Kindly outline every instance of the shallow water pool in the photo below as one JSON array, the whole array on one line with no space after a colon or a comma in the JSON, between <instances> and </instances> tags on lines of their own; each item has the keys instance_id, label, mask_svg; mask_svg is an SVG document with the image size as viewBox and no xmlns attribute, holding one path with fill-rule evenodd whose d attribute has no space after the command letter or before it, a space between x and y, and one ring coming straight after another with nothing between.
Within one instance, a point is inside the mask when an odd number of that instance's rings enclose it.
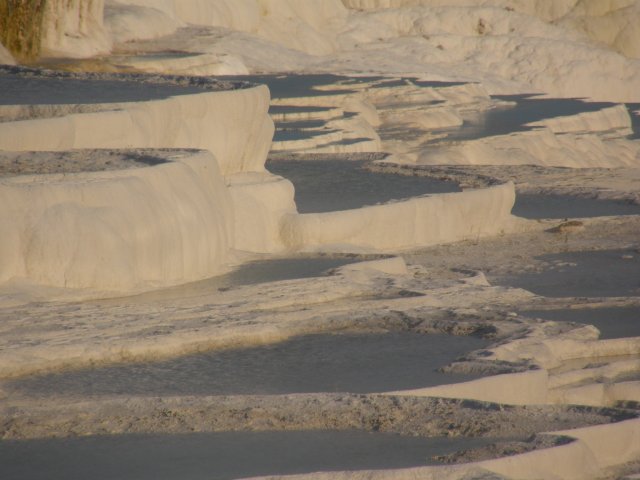
<instances>
[{"instance_id":1,"label":"shallow water pool","mask_svg":"<svg viewBox=\"0 0 640 480\"><path fill-rule=\"evenodd\" d=\"M128 364L29 377L11 382L6 388L35 395L111 395L115 394L138 395L194 395L277 394L311 392L347 392L366 393L418 388L467 380L475 377L463 375L440 373L434 370L473 350L486 347L488 342L479 338L447 335L427 335L403 332L393 332L382 334L321 334L300 336L281 343L238 349L197 354L159 362Z\"/></svg>"},{"instance_id":2,"label":"shallow water pool","mask_svg":"<svg viewBox=\"0 0 640 480\"><path fill-rule=\"evenodd\" d=\"M632 124L633 133L631 136L632 139L640 139L640 103L636 103L632 104L626 104L629 111Z\"/></svg>"},{"instance_id":3,"label":"shallow water pool","mask_svg":"<svg viewBox=\"0 0 640 480\"><path fill-rule=\"evenodd\" d=\"M208 91L196 86L128 80L90 78L86 79L78 78L14 75L7 74L0 71L0 105L43 105L116 103L146 101L163 99L177 95L196 94Z\"/></svg>"},{"instance_id":4,"label":"shallow water pool","mask_svg":"<svg viewBox=\"0 0 640 480\"><path fill-rule=\"evenodd\" d=\"M353 209L426 194L457 192L461 191L457 183L417 176L371 172L364 167L365 162L359 161L324 160L316 161L272 161L267 163L267 169L273 173L287 178L294 184L296 204L300 213L315 213Z\"/></svg>"},{"instance_id":5,"label":"shallow water pool","mask_svg":"<svg viewBox=\"0 0 640 480\"><path fill-rule=\"evenodd\" d=\"M297 256L250 261L240 265L228 273L202 280L164 289L147 292L130 298L138 302L168 301L167 300L206 295L236 287L263 283L324 276L330 270L353 263L365 261L369 258L357 255L339 255L312 256ZM121 302L117 298L115 302Z\"/></svg>"},{"instance_id":6,"label":"shallow water pool","mask_svg":"<svg viewBox=\"0 0 640 480\"><path fill-rule=\"evenodd\" d=\"M515 204L512 210L512 214L521 217L531 219L555 219L588 218L603 216L634 215L640 215L640 205L608 200L601 200L565 195L521 194L517 194Z\"/></svg>"},{"instance_id":7,"label":"shallow water pool","mask_svg":"<svg viewBox=\"0 0 640 480\"><path fill-rule=\"evenodd\" d=\"M266 475L308 473L322 471L405 468L435 464L431 457L488 444L486 439L452 438L424 438L358 431L288 431L284 432L226 432L180 435L129 435L0 442L0 478L18 480L219 480Z\"/></svg>"},{"instance_id":8,"label":"shallow water pool","mask_svg":"<svg viewBox=\"0 0 640 480\"><path fill-rule=\"evenodd\" d=\"M496 283L525 289L539 295L551 297L601 297L634 296L640 295L640 253L634 250L622 250L613 250L581 251L546 255L537 258L549 263L547 268L540 273L527 273L495 279Z\"/></svg>"},{"instance_id":9,"label":"shallow water pool","mask_svg":"<svg viewBox=\"0 0 640 480\"><path fill-rule=\"evenodd\" d=\"M495 96L494 99L514 103L483 111L477 118L467 121L459 128L442 130L446 135L445 141L463 141L474 140L497 135L506 135L518 132L533 130L534 127L527 126L527 124L557 117L577 115L577 114L598 111L615 105L614 103L602 102L588 102L580 99L564 98L540 98L535 95L510 95L506 96Z\"/></svg>"},{"instance_id":10,"label":"shallow water pool","mask_svg":"<svg viewBox=\"0 0 640 480\"><path fill-rule=\"evenodd\" d=\"M546 310L533 310L520 312L524 315L554 321L563 321L593 325L599 329L601 333L600 338L606 339L636 337L640 336L640 306L632 306L630 307L592 308L570 309Z\"/></svg>"},{"instance_id":11,"label":"shallow water pool","mask_svg":"<svg viewBox=\"0 0 640 480\"><path fill-rule=\"evenodd\" d=\"M274 134L273 141L275 142L288 141L292 141L306 139L312 139L315 137L331 134L336 132L337 130L326 129L318 130L309 130L287 129L277 129Z\"/></svg>"},{"instance_id":12,"label":"shallow water pool","mask_svg":"<svg viewBox=\"0 0 640 480\"><path fill-rule=\"evenodd\" d=\"M330 74L287 74L285 75L274 74L259 75L225 76L221 79L235 81L244 81L268 85L272 98L318 97L335 95L336 94L346 94L355 93L357 90L350 90L344 87L349 83L360 83L358 80L354 81L349 77ZM333 90L331 86L337 87ZM338 86L342 83L342 87Z\"/></svg>"}]
</instances>

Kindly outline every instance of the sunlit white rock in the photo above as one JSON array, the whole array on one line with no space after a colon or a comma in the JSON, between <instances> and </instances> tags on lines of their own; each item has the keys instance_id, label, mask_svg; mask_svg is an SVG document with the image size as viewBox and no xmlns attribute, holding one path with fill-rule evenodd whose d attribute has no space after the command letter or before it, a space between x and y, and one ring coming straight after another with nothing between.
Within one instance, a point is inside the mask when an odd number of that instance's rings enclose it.
<instances>
[{"instance_id":1,"label":"sunlit white rock","mask_svg":"<svg viewBox=\"0 0 640 480\"><path fill-rule=\"evenodd\" d=\"M10 65L14 65L16 63L9 51L0 43L0 64Z\"/></svg>"},{"instance_id":2,"label":"sunlit white rock","mask_svg":"<svg viewBox=\"0 0 640 480\"><path fill-rule=\"evenodd\" d=\"M439 244L496 235L514 228L518 222L510 214L515 198L515 191L512 183L486 189L421 197L353 210L284 216L282 231L283 242L291 249L304 249L327 245L342 245L372 249L398 249Z\"/></svg>"},{"instance_id":3,"label":"sunlit white rock","mask_svg":"<svg viewBox=\"0 0 640 480\"><path fill-rule=\"evenodd\" d=\"M23 277L36 283L74 288L92 288L123 291L180 283L210 276L226 270L233 239L233 205L214 158L207 152L181 155L164 164L134 169L66 175L61 174L9 177L0 180L0 196L6 208L0 209L0 219L6 227L0 243L0 281Z\"/></svg>"},{"instance_id":4,"label":"sunlit white rock","mask_svg":"<svg viewBox=\"0 0 640 480\"><path fill-rule=\"evenodd\" d=\"M45 3L44 18L42 28L42 54L46 56L59 57L63 56L80 58L92 56L109 52L112 47L112 41L105 29L103 20L104 0L52 0Z\"/></svg>"},{"instance_id":5,"label":"sunlit white rock","mask_svg":"<svg viewBox=\"0 0 640 480\"><path fill-rule=\"evenodd\" d=\"M269 91L264 85L250 88L176 96L165 99L112 105L102 104L88 113L76 113L50 118L38 118L0 123L0 149L12 151L54 151L78 148L198 148L211 151L215 156L223 175L246 171L263 171L266 157L274 130L273 123L267 114L269 103Z\"/></svg>"}]
</instances>

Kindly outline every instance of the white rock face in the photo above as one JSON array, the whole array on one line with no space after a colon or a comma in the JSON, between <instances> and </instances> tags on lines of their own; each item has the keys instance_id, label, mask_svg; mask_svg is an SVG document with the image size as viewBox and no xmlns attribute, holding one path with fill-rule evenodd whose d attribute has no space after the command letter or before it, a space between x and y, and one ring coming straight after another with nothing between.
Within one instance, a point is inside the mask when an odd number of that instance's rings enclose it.
<instances>
[{"instance_id":1,"label":"white rock face","mask_svg":"<svg viewBox=\"0 0 640 480\"><path fill-rule=\"evenodd\" d=\"M280 234L280 226L283 216L296 213L294 198L294 188L291 182L283 178L266 173L241 173L226 177L228 188L234 205L234 248L245 251L267 253L281 252L285 250Z\"/></svg>"},{"instance_id":2,"label":"white rock face","mask_svg":"<svg viewBox=\"0 0 640 480\"><path fill-rule=\"evenodd\" d=\"M129 2L126 4L114 0L106 2L104 13L104 24L114 42L120 43L135 40L155 38L173 33L182 24L176 18L168 14L160 8L148 7L132 4L134 2Z\"/></svg>"},{"instance_id":3,"label":"white rock face","mask_svg":"<svg viewBox=\"0 0 640 480\"><path fill-rule=\"evenodd\" d=\"M589 133L619 131L621 135L629 135L633 133L630 128L631 122L629 112L624 105L617 105L592 112L585 112L574 115L556 117L536 122L530 123L529 126L540 127L547 127L554 133Z\"/></svg>"},{"instance_id":4,"label":"white rock face","mask_svg":"<svg viewBox=\"0 0 640 480\"><path fill-rule=\"evenodd\" d=\"M623 105L529 124L537 130L442 145L442 151L426 150L439 128L461 125L468 114L495 106L487 94L538 90L554 95L638 102L638 31L638 3L630 0L315 0L107 0L103 21L101 0L49 1L45 40L46 54L84 56L111 49L111 44L153 39L158 52L164 35L183 42L174 48L197 54L130 62L148 71L214 74L266 70L313 70L415 73L428 78L481 81L439 89L402 84L392 96L373 90L345 99L337 95L330 111L357 112L350 120L327 119L336 136L368 137L371 150L386 149L392 141L402 145L391 151L413 163L519 165L604 168L637 166L640 161L638 142L623 137L631 132L628 110ZM0 149L58 151L63 159L69 149L183 148L161 154L167 162L131 169L72 173L42 173L0 178L0 284L22 287L22 282L42 285L130 292L192 281L223 272L239 251L268 253L312 250L395 251L550 226L544 222L525 222L509 215L515 199L514 184L425 197L348 211L303 215L296 213L291 182L263 170L275 126L268 116L269 94L264 87L82 108L78 105L2 107L0 127ZM339 325L338 311L349 317L391 312L430 316L432 309L456 309L462 315L505 312L533 294L490 285L482 272L466 277L449 267L454 248L438 252L447 267L430 271L396 258L346 267L322 279L287 281L205 294L197 300L182 298L106 308L96 303L25 303L18 309L3 308L0 374L9 375L102 362L160 358L205 348L268 342ZM502 328L513 328L514 337L481 351L482 359L539 368L464 383L393 393L397 395L454 397L522 404L567 403L600 406L640 400L639 361L640 337L599 341L595 327L566 329L536 321L526 324L509 312ZM564 432L578 441L550 449L469 465L377 472L377 477L467 478L497 474L513 478L600 478L609 467L639 459L640 423L636 420ZM425 137L415 140L378 135L372 127L421 130ZM330 473L339 478L366 477L368 473ZM313 106L314 97L300 97L296 104ZM558 241L536 236L546 246ZM523 240L507 237L502 245Z\"/></svg>"},{"instance_id":5,"label":"white rock face","mask_svg":"<svg viewBox=\"0 0 640 480\"><path fill-rule=\"evenodd\" d=\"M214 76L225 75L248 75L249 71L240 58L236 55L203 53L203 54L167 55L129 56L120 56L114 62L119 66L132 68L149 73L180 75ZM134 32L140 32L136 28Z\"/></svg>"},{"instance_id":6,"label":"white rock face","mask_svg":"<svg viewBox=\"0 0 640 480\"><path fill-rule=\"evenodd\" d=\"M14 277L25 277L37 283L75 288L98 288L121 291L173 284L206 277L225 270L233 240L233 220L231 199L213 157L206 152L181 155L164 164L127 170L66 175L43 175L11 177L0 180L0 195L3 204L12 206L0 210L0 221L11 228L5 229L0 245L0 281L6 281Z\"/></svg>"},{"instance_id":7,"label":"white rock face","mask_svg":"<svg viewBox=\"0 0 640 480\"><path fill-rule=\"evenodd\" d=\"M444 164L463 165L534 165L573 168L612 168L638 165L640 161L640 149L636 142L622 140L605 142L597 135L554 135L548 128L543 130L520 133L516 135L508 135L489 137L465 142L463 145L431 149L420 153L415 161L419 164L440 165Z\"/></svg>"},{"instance_id":8,"label":"white rock face","mask_svg":"<svg viewBox=\"0 0 640 480\"><path fill-rule=\"evenodd\" d=\"M620 0L612 2L606 2L594 0L582 0L577 3L573 10L559 20L559 25L582 32L594 41L603 43L612 47L617 51L630 58L640 58L640 25L638 21L640 17L640 3L633 0Z\"/></svg>"},{"instance_id":9,"label":"white rock face","mask_svg":"<svg viewBox=\"0 0 640 480\"><path fill-rule=\"evenodd\" d=\"M8 177L2 180L4 224L13 226L4 238L1 258L5 259L0 282L21 278L48 285L109 290L135 290L187 282L223 272L233 250L265 253L343 247L372 250L390 250L479 238L520 228L520 222L509 214L516 198L513 184L462 193L428 196L350 211L300 215L296 212L292 183L265 171L264 166L275 127L268 114L269 90L263 86L189 94L141 102L85 105L87 111L68 105L28 109L7 109L8 121L0 123L0 149L12 151L66 151L74 149L179 148L200 149L211 155L195 154L195 159L124 171ZM354 100L351 104L374 121L378 119L371 103ZM356 135L372 129L361 115L353 118L362 124Z\"/></svg>"},{"instance_id":10,"label":"white rock face","mask_svg":"<svg viewBox=\"0 0 640 480\"><path fill-rule=\"evenodd\" d=\"M98 105L97 111L0 123L0 149L18 151L61 151L76 149L147 147L154 148L201 148L163 164L129 170L86 173L29 175L0 178L0 195L3 199L0 217L7 228L0 243L0 282L22 277L41 284L66 287L124 291L132 291L186 282L212 276L226 271L232 249L266 252L283 250L277 236L280 216L295 211L291 182L265 173L264 164L273 133L273 123L267 114L269 99L268 88L260 87L177 96L155 101ZM228 188L225 175L235 178Z\"/></svg>"},{"instance_id":11,"label":"white rock face","mask_svg":"<svg viewBox=\"0 0 640 480\"><path fill-rule=\"evenodd\" d=\"M104 0L50 0L45 3L44 21L42 35L42 55L56 57L64 56L77 58L88 57L109 52L112 47L112 42L104 28L103 20Z\"/></svg>"},{"instance_id":12,"label":"white rock face","mask_svg":"<svg viewBox=\"0 0 640 480\"><path fill-rule=\"evenodd\" d=\"M450 398L463 398L500 403L517 405L536 404L543 404L547 402L548 396L548 373L544 369L525 372L490 376L471 381L412 390L389 392L390 395L428 396Z\"/></svg>"},{"instance_id":13,"label":"white rock face","mask_svg":"<svg viewBox=\"0 0 640 480\"><path fill-rule=\"evenodd\" d=\"M264 170L264 164L274 130L273 123L267 114L269 103L269 92L265 85L237 90L177 96L159 100L121 104L103 104L97 112L72 114L60 117L0 123L0 149L12 151L56 151L80 148L198 148L211 151L215 156L223 175L241 172Z\"/></svg>"},{"instance_id":14,"label":"white rock face","mask_svg":"<svg viewBox=\"0 0 640 480\"><path fill-rule=\"evenodd\" d=\"M339 0L318 0L311 2L302 2L294 0L217 0L210 1L196 0L175 0L174 6L177 17L186 22L195 24L219 26L255 34L268 40L315 55L322 55L335 52L338 47L329 33L332 28L344 21L348 13Z\"/></svg>"},{"instance_id":15,"label":"white rock face","mask_svg":"<svg viewBox=\"0 0 640 480\"><path fill-rule=\"evenodd\" d=\"M51 56L87 56L108 51L113 41L121 45L136 39L154 39L170 34L176 34L172 48L222 58L228 55L234 62L219 61L227 70L207 69L194 64L192 73L242 73L246 70L275 71L348 71L426 74L430 77L480 81L493 93L542 92L555 96L581 97L624 102L638 101L640 17L640 4L631 0L604 2L596 0L485 0L471 3L465 0L324 0L304 2L292 0L103 0L74 0L69 6L63 1L49 2L44 35L44 54ZM182 32L178 28L190 25L204 26L208 34ZM202 63L211 64L211 59L201 58Z\"/></svg>"},{"instance_id":16,"label":"white rock face","mask_svg":"<svg viewBox=\"0 0 640 480\"><path fill-rule=\"evenodd\" d=\"M339 0L320 0L312 2L303 2L291 0L107 0L107 25L114 34L117 41L124 41L135 38L154 38L171 32L181 25L188 24L212 26L254 34L263 39L316 55L333 53L338 47L326 30L343 22L347 14L347 10Z\"/></svg>"},{"instance_id":17,"label":"white rock face","mask_svg":"<svg viewBox=\"0 0 640 480\"><path fill-rule=\"evenodd\" d=\"M11 65L15 65L15 61L9 51L1 44L0 45L0 64Z\"/></svg>"},{"instance_id":18,"label":"white rock face","mask_svg":"<svg viewBox=\"0 0 640 480\"><path fill-rule=\"evenodd\" d=\"M512 10L537 17L547 22L554 22L562 26L586 35L590 39L610 46L619 52L631 58L637 58L640 54L640 27L637 20L640 15L640 4L634 0L603 1L599 0L483 0L472 2L465 0L342 0L346 7L365 10L378 10L386 8L396 8L414 6L494 6Z\"/></svg>"},{"instance_id":19,"label":"white rock face","mask_svg":"<svg viewBox=\"0 0 640 480\"><path fill-rule=\"evenodd\" d=\"M581 96L622 101L637 97L631 86L637 84L639 64L614 52L604 45L596 45L579 32L551 24L535 16L495 6L460 6L462 2L443 2L409 8L383 9L361 12L353 15L340 42L348 52L347 44L359 51L365 47L369 56L378 58L388 71L403 68L400 64L413 58L415 72L419 71L450 75L455 78L480 80L492 93L505 92L518 83L517 91L522 92L528 88L558 96ZM365 62L350 55L351 68L365 68Z\"/></svg>"},{"instance_id":20,"label":"white rock face","mask_svg":"<svg viewBox=\"0 0 640 480\"><path fill-rule=\"evenodd\" d=\"M283 224L283 240L290 249L301 249L326 245L357 247L378 250L405 248L474 239L507 231L514 227L515 219L510 215L515 199L514 184L507 184L486 189L413 198L408 200L344 211L285 216Z\"/></svg>"},{"instance_id":21,"label":"white rock face","mask_svg":"<svg viewBox=\"0 0 640 480\"><path fill-rule=\"evenodd\" d=\"M393 157L388 162L411 164L434 165L534 165L549 167L582 168L611 168L634 167L640 164L640 143L626 137L632 133L630 113L624 105L615 105L595 111L555 117L527 124L532 130L516 131L506 134L492 135L455 142L444 142L423 146L417 142L387 140L383 145L383 150L393 152ZM460 106L445 103L434 107L427 106L414 110L391 106L387 111L383 102L381 116L386 124L406 124L410 127L423 126L430 128L441 128L461 123L461 119L457 112Z\"/></svg>"}]
</instances>

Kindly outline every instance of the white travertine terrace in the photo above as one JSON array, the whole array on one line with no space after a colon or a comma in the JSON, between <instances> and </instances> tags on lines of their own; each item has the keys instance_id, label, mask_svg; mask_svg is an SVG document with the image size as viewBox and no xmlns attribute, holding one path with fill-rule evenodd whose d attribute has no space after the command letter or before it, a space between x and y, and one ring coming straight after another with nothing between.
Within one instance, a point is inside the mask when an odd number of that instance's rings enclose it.
<instances>
[{"instance_id":1,"label":"white travertine terrace","mask_svg":"<svg viewBox=\"0 0 640 480\"><path fill-rule=\"evenodd\" d=\"M515 134L490 137L467 141L462 144L420 151L413 158L414 163L437 165L449 164L456 165L538 165L550 167L585 168L612 168L638 166L640 159L640 148L637 144L623 139L606 141L596 135L591 134L575 136L570 134L556 135L549 128Z\"/></svg>"},{"instance_id":2,"label":"white travertine terrace","mask_svg":"<svg viewBox=\"0 0 640 480\"><path fill-rule=\"evenodd\" d=\"M632 131L630 127L631 121L629 112L623 104L613 106L592 112L585 112L574 115L556 117L528 124L529 126L538 127L545 127L557 134L565 133L608 132L615 132L622 136L631 134Z\"/></svg>"},{"instance_id":3,"label":"white travertine terrace","mask_svg":"<svg viewBox=\"0 0 640 480\"><path fill-rule=\"evenodd\" d=\"M74 149L183 149L158 152L159 164L128 169L74 173L45 173L0 177L0 285L28 284L131 292L201 279L226 271L238 251L272 253L312 250L393 251L551 226L512 217L516 189L512 183L454 194L434 195L342 212L297 214L291 183L264 170L268 148L312 152L389 150L400 164L528 165L579 168L637 167L640 163L639 141L629 139L631 120L624 105L530 123L535 129L433 147L434 130L462 125L468 116L497 106L488 94L542 91L555 96L581 96L619 102L638 102L638 14L638 2L587 0L482 0L469 8L467 0L76 0L49 2L43 33L45 55L90 56L136 40L173 35L181 55L126 57L118 65L161 73L170 70L189 74L246 73L252 70L345 71L396 73L429 72L428 78L461 80L465 83L436 89L408 84L387 88L365 88L354 94L278 99L274 104L330 107L321 112L268 113L269 93L265 86L185 95L158 100L91 106L3 106L0 110L0 150L58 152ZM513 308L533 294L490 286L482 273L471 279L439 280L397 258L343 268L332 277L253 286L199 299L112 308L90 303L29 305L19 314L3 306L0 376L7 377L86 364L162 358L212 348L271 342L336 326L331 322L342 315L411 314L413 308L459 308L473 313ZM640 402L639 337L601 341L593 326L559 331L533 321L529 328L486 350L482 359L535 368L456 384L399 392L392 395L452 397L521 405L574 403L597 406L619 406L619 402ZM470 465L371 472L338 472L308 475L303 478L468 478L472 474L518 478L598 478L612 466L640 459L640 423L632 420L560 433L578 440L550 449ZM318 138L283 141L273 146L274 121L322 118L331 130ZM425 136L407 141L377 134L397 126L419 129ZM348 147L332 141L367 137L360 145ZM14 62L0 46L0 63ZM162 330L168 323L173 328L156 337L147 332ZM79 318L97 327L88 330ZM38 320L38 332L28 322Z\"/></svg>"},{"instance_id":4,"label":"white travertine terrace","mask_svg":"<svg viewBox=\"0 0 640 480\"><path fill-rule=\"evenodd\" d=\"M388 395L400 395L457 398L464 398L476 400L510 404L516 405L541 404L548 403L548 372L544 370L534 370L525 372L497 375L461 383L410 390L389 392Z\"/></svg>"},{"instance_id":5,"label":"white travertine terrace","mask_svg":"<svg viewBox=\"0 0 640 480\"><path fill-rule=\"evenodd\" d=\"M266 253L324 248L337 245L374 250L389 250L478 238L523 228L510 213L516 195L512 183L484 190L425 197L343 212L297 215L290 182L263 170L274 129L268 113L269 91L264 85L231 90L179 95L164 99L92 106L88 111L60 106L55 117L48 117L46 108L17 112L17 120L0 122L0 149L11 151L62 151L76 149L161 148L197 148L203 151L163 164L117 173L66 174L61 178L44 175L0 179L3 224L11 226L0 242L1 281L25 277L36 283L61 287L130 291L197 280L224 272L232 258L230 250ZM345 123L357 132L374 132L374 138L360 143L376 151L381 142L362 114ZM351 98L347 104L372 114L371 106ZM45 117L25 119L29 111ZM354 148L338 144L328 149Z\"/></svg>"},{"instance_id":6,"label":"white travertine terrace","mask_svg":"<svg viewBox=\"0 0 640 480\"><path fill-rule=\"evenodd\" d=\"M515 200L515 191L512 183L486 189L421 197L375 206L364 207L360 209L335 212L299 214L286 216L283 222L283 240L290 248L297 249L311 248L326 245L349 245L363 248L383 250L409 248L419 245L425 246L465 239L475 239L514 230L519 221L510 215Z\"/></svg>"},{"instance_id":7,"label":"white travertine terrace","mask_svg":"<svg viewBox=\"0 0 640 480\"><path fill-rule=\"evenodd\" d=\"M153 39L176 34L171 47L194 55L188 60L167 60L167 70L186 74L243 73L250 71L354 71L387 73L430 72L430 77L482 81L491 93L544 92L554 96L575 96L614 101L637 101L638 62L639 6L631 0L608 2L597 0L486 0L471 3L465 0L218 0L56 0L50 2L43 27L43 54L50 56L88 56L110 51L113 45L122 46L135 39ZM158 59L130 58L122 64L159 72ZM199 40L199 27L206 29L216 41Z\"/></svg>"},{"instance_id":8,"label":"white travertine terrace","mask_svg":"<svg viewBox=\"0 0 640 480\"><path fill-rule=\"evenodd\" d=\"M60 151L82 148L193 148L208 150L214 154L223 175L252 171L262 172L273 133L273 124L267 113L269 105L269 92L266 86L256 86L248 88L188 95L179 95L165 99L114 105L110 107L106 104L102 111L72 114L51 118L40 118L0 123L0 149L12 151Z\"/></svg>"},{"instance_id":9,"label":"white travertine terrace","mask_svg":"<svg viewBox=\"0 0 640 480\"><path fill-rule=\"evenodd\" d=\"M268 115L269 93L265 86L170 97L166 99L101 106L102 110L45 118L0 122L0 148L12 151L61 151L76 149L147 147L156 148L197 148L201 151L184 152L166 163L130 170L57 175L31 175L0 178L0 194L3 198L2 223L8 226L0 243L1 281L24 277L41 284L77 288L130 291L197 280L227 271L234 247L263 252L283 249L273 238L278 218L285 212L295 211L291 183L264 173L264 164L273 132L273 124ZM249 172L266 177L251 188L240 178ZM257 230L245 236L245 221Z\"/></svg>"},{"instance_id":10,"label":"white travertine terrace","mask_svg":"<svg viewBox=\"0 0 640 480\"><path fill-rule=\"evenodd\" d=\"M124 68L131 68L150 73L181 75L200 75L204 76L237 75L246 75L250 73L245 65L236 55L199 53L197 54L169 55L125 56L118 56L115 63Z\"/></svg>"},{"instance_id":11,"label":"white travertine terrace","mask_svg":"<svg viewBox=\"0 0 640 480\"><path fill-rule=\"evenodd\" d=\"M252 252L284 252L286 248L282 240L280 231L282 219L287 215L295 215L296 209L294 201L294 189L291 182L281 177L265 173L242 173L225 177L234 208L234 238L233 245L235 249Z\"/></svg>"},{"instance_id":12,"label":"white travertine terrace","mask_svg":"<svg viewBox=\"0 0 640 480\"><path fill-rule=\"evenodd\" d=\"M597 478L609 467L624 462L630 462L636 460L640 454L640 418L608 425L602 425L552 433L576 439L576 441L550 449L540 450L517 456L479 462L479 466L510 478L526 479L549 478L574 479Z\"/></svg>"},{"instance_id":13,"label":"white travertine terrace","mask_svg":"<svg viewBox=\"0 0 640 480\"><path fill-rule=\"evenodd\" d=\"M0 211L0 222L5 226L0 244L0 281L5 282L15 277L24 277L41 284L75 288L98 288L110 290L133 290L142 286L174 284L205 277L225 270L233 240L231 199L211 153L203 152L179 155L160 165L117 171L8 177L0 180L0 197L4 206Z\"/></svg>"},{"instance_id":14,"label":"white travertine terrace","mask_svg":"<svg viewBox=\"0 0 640 480\"><path fill-rule=\"evenodd\" d=\"M609 168L632 167L640 165L640 144L625 137L632 133L630 115L625 105L615 105L595 111L555 117L527 124L533 130L513 132L509 134L488 136L444 145L432 145L424 148L419 145L409 146L404 141L398 145L382 145L388 150L401 155L393 158L399 163L411 163L429 165L536 165L550 167L583 168ZM447 103L433 107L425 107L415 115L409 110L397 110L389 115L382 111L381 117L386 121L419 124L421 117L441 123L440 128L447 127L449 122L455 125L458 106ZM436 115L429 116L432 109Z\"/></svg>"}]
</instances>

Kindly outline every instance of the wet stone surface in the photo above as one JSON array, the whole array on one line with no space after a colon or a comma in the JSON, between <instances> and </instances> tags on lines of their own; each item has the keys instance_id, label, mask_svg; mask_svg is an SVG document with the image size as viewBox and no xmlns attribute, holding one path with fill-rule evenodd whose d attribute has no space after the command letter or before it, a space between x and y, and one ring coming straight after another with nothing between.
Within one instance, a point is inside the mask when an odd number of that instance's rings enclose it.
<instances>
[{"instance_id":1,"label":"wet stone surface","mask_svg":"<svg viewBox=\"0 0 640 480\"><path fill-rule=\"evenodd\" d=\"M229 289L240 286L253 285L270 282L306 278L319 277L325 275L331 270L349 264L380 257L376 256L346 255L301 256L251 261L243 264L226 274L199 281L165 289L148 292L134 297L139 301L151 301L183 298L208 294Z\"/></svg>"},{"instance_id":2,"label":"wet stone surface","mask_svg":"<svg viewBox=\"0 0 640 480\"><path fill-rule=\"evenodd\" d=\"M21 71L13 74L5 69L0 69L0 105L35 105L92 104L134 102L164 99L172 96L179 95L203 93L205 89L195 85L179 85L168 82L139 81L145 78L129 78L125 76L104 75L102 79L90 74L84 79L80 74L32 75Z\"/></svg>"},{"instance_id":3,"label":"wet stone surface","mask_svg":"<svg viewBox=\"0 0 640 480\"><path fill-rule=\"evenodd\" d=\"M436 369L469 352L486 346L488 341L472 337L397 332L382 334L305 335L280 343L250 348L213 352L187 356L161 362L129 364L28 377L8 384L6 388L32 395L201 395L274 394L308 392L380 392L416 388L463 381L476 377L469 375L439 373Z\"/></svg>"}]
</instances>

